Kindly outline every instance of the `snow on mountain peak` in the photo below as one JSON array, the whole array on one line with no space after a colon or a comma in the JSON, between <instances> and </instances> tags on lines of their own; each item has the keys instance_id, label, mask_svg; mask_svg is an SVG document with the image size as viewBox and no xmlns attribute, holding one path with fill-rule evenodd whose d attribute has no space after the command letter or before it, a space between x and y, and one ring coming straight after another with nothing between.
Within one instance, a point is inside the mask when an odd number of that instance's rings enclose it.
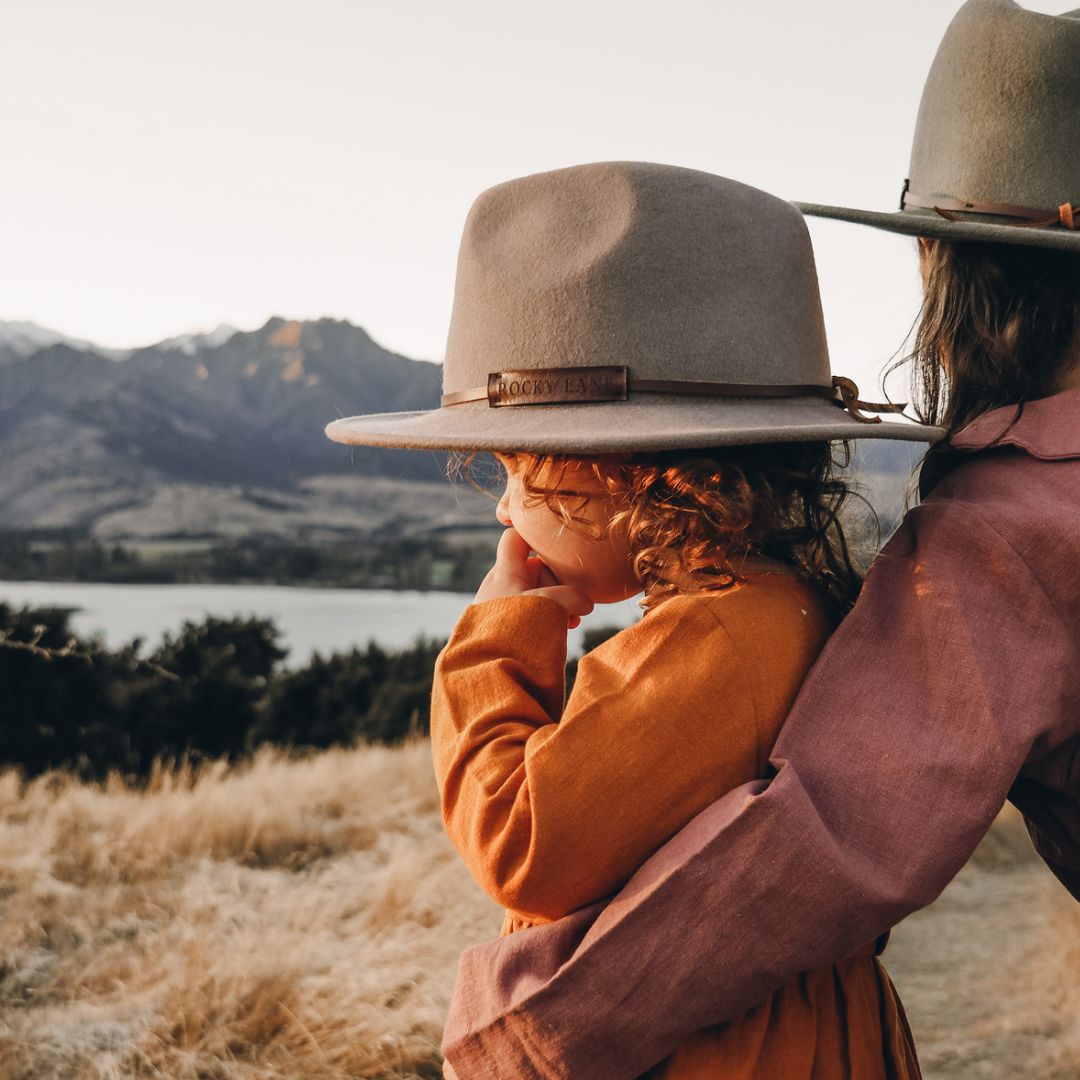
<instances>
[{"instance_id":1,"label":"snow on mountain peak","mask_svg":"<svg viewBox=\"0 0 1080 1080\"><path fill-rule=\"evenodd\" d=\"M20 355L28 355L38 350L58 344L64 344L76 349L101 351L91 342L81 339L77 339L27 320L0 320L0 346L5 346Z\"/></svg>"},{"instance_id":2,"label":"snow on mountain peak","mask_svg":"<svg viewBox=\"0 0 1080 1080\"><path fill-rule=\"evenodd\" d=\"M214 348L223 344L239 331L236 327L228 324L222 323L209 330L197 329L156 343L155 348L177 351L191 356L198 348Z\"/></svg>"}]
</instances>

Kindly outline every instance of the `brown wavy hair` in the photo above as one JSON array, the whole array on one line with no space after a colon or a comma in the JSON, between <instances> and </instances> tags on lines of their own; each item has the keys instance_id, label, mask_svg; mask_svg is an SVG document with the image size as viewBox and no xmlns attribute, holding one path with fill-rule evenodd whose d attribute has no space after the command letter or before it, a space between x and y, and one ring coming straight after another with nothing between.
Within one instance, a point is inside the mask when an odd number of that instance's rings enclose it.
<instances>
[{"instance_id":1,"label":"brown wavy hair","mask_svg":"<svg viewBox=\"0 0 1080 1080\"><path fill-rule=\"evenodd\" d=\"M936 240L922 241L926 284L912 349L893 366L912 362L912 393L919 419L956 431L980 415L1000 406L1015 405L1054 393L1080 326L1080 253L1020 245Z\"/></svg>"},{"instance_id":2,"label":"brown wavy hair","mask_svg":"<svg viewBox=\"0 0 1080 1080\"><path fill-rule=\"evenodd\" d=\"M831 443L814 441L582 458L558 455L503 455L524 460L521 481L524 498L547 507L567 525L599 541L607 534L582 514L589 497L566 488L567 472L585 463L618 506L608 528L625 528L635 575L644 590L643 606L649 608L678 593L727 589L741 581L737 567L744 556L760 556L784 562L819 589L837 621L850 609L861 587L861 576L853 562L839 514L853 493L836 472ZM477 454L455 463L472 479ZM844 465L851 453L844 442Z\"/></svg>"}]
</instances>

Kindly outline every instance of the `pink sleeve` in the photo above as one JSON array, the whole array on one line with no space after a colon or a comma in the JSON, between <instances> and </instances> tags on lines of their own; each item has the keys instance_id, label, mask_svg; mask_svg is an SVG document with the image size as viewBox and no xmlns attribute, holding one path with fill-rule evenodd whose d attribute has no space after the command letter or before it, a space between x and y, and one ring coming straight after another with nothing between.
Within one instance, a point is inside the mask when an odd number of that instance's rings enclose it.
<instances>
[{"instance_id":1,"label":"pink sleeve","mask_svg":"<svg viewBox=\"0 0 1080 1080\"><path fill-rule=\"evenodd\" d=\"M484 1078L623 1080L638 1076L695 1030L734 1017L760 1001L798 973L843 956L933 900L963 865L998 813L1026 757L1040 749L1071 700L1076 648L1038 583L1010 545L967 506L930 501L911 513L874 565L861 597L806 682L772 755L776 778L744 785L710 806L649 860L611 902L465 952L442 1049L462 1077Z\"/></svg>"}]
</instances>

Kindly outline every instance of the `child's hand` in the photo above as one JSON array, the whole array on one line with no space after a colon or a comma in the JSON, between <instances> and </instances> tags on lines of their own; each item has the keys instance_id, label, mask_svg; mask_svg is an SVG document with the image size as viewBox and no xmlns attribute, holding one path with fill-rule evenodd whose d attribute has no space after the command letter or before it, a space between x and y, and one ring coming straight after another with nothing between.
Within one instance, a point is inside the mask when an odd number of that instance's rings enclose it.
<instances>
[{"instance_id":1,"label":"child's hand","mask_svg":"<svg viewBox=\"0 0 1080 1080\"><path fill-rule=\"evenodd\" d=\"M568 629L580 625L581 617L592 611L593 604L586 595L575 587L559 583L548 567L539 558L531 553L528 545L514 528L508 526L499 541L495 564L485 577L475 597L476 602L515 595L531 595L544 596L554 600L565 609L568 619Z\"/></svg>"}]
</instances>

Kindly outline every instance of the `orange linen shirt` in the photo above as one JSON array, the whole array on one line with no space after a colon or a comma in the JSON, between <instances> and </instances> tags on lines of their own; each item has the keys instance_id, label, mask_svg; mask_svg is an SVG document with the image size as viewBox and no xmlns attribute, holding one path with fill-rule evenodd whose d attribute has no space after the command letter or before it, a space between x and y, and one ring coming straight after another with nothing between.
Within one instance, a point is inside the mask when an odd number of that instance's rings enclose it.
<instances>
[{"instance_id":1,"label":"orange linen shirt","mask_svg":"<svg viewBox=\"0 0 1080 1080\"><path fill-rule=\"evenodd\" d=\"M551 599L518 595L467 607L436 667L431 720L433 754L447 832L479 884L508 910L503 934L559 918L618 890L652 853L713 801L742 783L767 776L769 753L802 681L831 630L816 591L792 574L760 572L727 591L682 595L667 600L581 659L573 690L564 705L566 649L565 612ZM649 1077L798 1078L856 1076L863 1080L920 1076L902 1008L872 943L839 963L799 976L747 1015L690 1036L673 1055L648 1072Z\"/></svg>"}]
</instances>

